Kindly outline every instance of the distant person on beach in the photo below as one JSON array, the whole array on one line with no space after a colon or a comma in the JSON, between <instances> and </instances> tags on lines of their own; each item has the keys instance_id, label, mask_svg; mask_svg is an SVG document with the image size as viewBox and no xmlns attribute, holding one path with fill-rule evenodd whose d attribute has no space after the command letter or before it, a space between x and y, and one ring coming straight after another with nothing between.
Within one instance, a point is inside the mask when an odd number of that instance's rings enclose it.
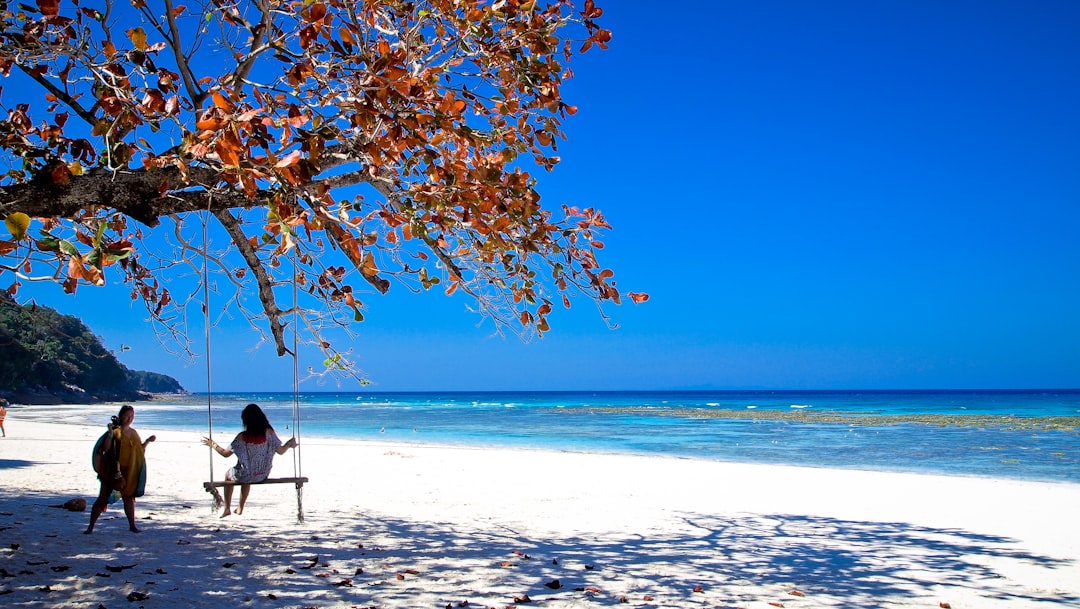
<instances>
[{"instance_id":1,"label":"distant person on beach","mask_svg":"<svg viewBox=\"0 0 1080 609\"><path fill-rule=\"evenodd\" d=\"M6 431L4 428L4 422L6 418L7 410L6 408L9 404L6 399L0 397L0 432L2 432L2 437L6 437Z\"/></svg>"},{"instance_id":2,"label":"distant person on beach","mask_svg":"<svg viewBox=\"0 0 1080 609\"><path fill-rule=\"evenodd\" d=\"M151 435L144 443L135 429L131 427L135 417L134 407L125 404L108 425L108 431L96 445L94 458L100 484L99 496L92 507L89 525L85 533L92 533L98 518L106 509L114 492L118 493L123 502L124 511L128 521L130 531L136 533L140 532L135 523L135 498L143 496L145 490L146 476L145 450L148 444L156 440L156 436Z\"/></svg>"},{"instance_id":3,"label":"distant person on beach","mask_svg":"<svg viewBox=\"0 0 1080 609\"><path fill-rule=\"evenodd\" d=\"M289 449L297 445L296 438L291 438L283 445L269 422L265 414L257 404L252 403L245 407L241 415L244 430L235 437L229 448L224 448L208 437L202 439L202 443L210 447L222 456L227 458L235 454L238 459L237 465L229 469L226 475L226 480L241 484L241 494L236 514L242 514L250 491L250 484L268 479L274 455L282 455ZM225 507L221 517L225 517L231 514L231 505L234 485L225 485L224 501Z\"/></svg>"}]
</instances>

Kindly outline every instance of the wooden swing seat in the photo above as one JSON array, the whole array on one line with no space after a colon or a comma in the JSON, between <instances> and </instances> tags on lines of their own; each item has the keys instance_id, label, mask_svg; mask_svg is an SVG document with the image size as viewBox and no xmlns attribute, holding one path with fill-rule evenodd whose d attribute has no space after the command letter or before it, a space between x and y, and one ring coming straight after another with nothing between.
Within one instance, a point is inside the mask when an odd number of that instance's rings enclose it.
<instances>
[{"instance_id":1,"label":"wooden swing seat","mask_svg":"<svg viewBox=\"0 0 1080 609\"><path fill-rule=\"evenodd\" d=\"M234 481L211 481L203 483L204 489L214 497L214 506L216 510L223 503L223 499L217 489L219 487L232 487L245 484L254 485L277 484L286 483L295 485L297 498L297 523L304 523L304 514L302 500L302 488L304 483L308 482L308 477L286 477L284 478L270 478L257 482L245 483Z\"/></svg>"},{"instance_id":2,"label":"wooden swing seat","mask_svg":"<svg viewBox=\"0 0 1080 609\"><path fill-rule=\"evenodd\" d=\"M259 485L285 483L294 484L299 487L310 480L306 477L287 477L285 478L270 478L257 482L244 483L230 480L203 482L204 488L208 491L213 488L218 487L242 485L242 484Z\"/></svg>"}]
</instances>

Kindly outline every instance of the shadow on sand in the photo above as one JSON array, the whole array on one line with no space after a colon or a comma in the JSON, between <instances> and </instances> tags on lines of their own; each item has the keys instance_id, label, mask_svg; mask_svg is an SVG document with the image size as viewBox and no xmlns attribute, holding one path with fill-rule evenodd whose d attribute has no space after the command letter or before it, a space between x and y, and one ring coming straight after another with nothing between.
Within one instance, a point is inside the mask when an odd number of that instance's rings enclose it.
<instances>
[{"instance_id":1,"label":"shadow on sand","mask_svg":"<svg viewBox=\"0 0 1080 609\"><path fill-rule=\"evenodd\" d=\"M681 533L663 535L631 530L618 537L565 536L536 539L493 522L416 522L357 512L309 511L305 524L282 527L286 507L270 510L250 505L242 519L219 520L201 503L178 499L147 498L139 504L141 535L128 534L118 506L106 513L93 536L81 535L89 514L55 509L56 498L7 491L0 501L0 602L6 607L380 607L507 607L528 600L541 607L624 604L633 607L730 607L779 602L788 607L883 606L885 598L931 607L962 591L1007 605L1017 603L1078 606L1080 597L1021 586L987 564L991 558L1054 570L1070 562L1019 550L1013 540L959 530L781 514L726 517L684 514Z\"/></svg>"}]
</instances>

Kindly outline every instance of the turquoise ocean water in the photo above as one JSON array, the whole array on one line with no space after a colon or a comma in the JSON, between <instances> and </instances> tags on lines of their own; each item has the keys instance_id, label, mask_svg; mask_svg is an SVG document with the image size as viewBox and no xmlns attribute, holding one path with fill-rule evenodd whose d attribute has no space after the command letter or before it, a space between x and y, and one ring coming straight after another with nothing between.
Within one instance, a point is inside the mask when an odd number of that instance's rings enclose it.
<instances>
[{"instance_id":1,"label":"turquoise ocean water","mask_svg":"<svg viewBox=\"0 0 1080 609\"><path fill-rule=\"evenodd\" d=\"M732 461L1080 482L1080 390L1016 391L695 391L360 393L306 393L299 395L300 438L324 437L452 445L537 448L589 452L648 454ZM261 404L282 436L293 433L293 394L253 393L213 394L208 401L216 437L230 435L239 430L239 412L249 401ZM207 394L190 394L137 404L137 426L205 432L209 424ZM73 407L39 406L18 408L11 416L103 426L116 406Z\"/></svg>"}]
</instances>

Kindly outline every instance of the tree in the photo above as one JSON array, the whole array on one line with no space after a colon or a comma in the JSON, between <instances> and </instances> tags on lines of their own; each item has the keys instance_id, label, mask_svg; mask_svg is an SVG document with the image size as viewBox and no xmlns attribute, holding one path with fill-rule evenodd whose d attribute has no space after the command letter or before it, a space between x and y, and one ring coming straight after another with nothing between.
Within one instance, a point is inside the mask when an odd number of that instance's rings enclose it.
<instances>
[{"instance_id":1,"label":"tree","mask_svg":"<svg viewBox=\"0 0 1080 609\"><path fill-rule=\"evenodd\" d=\"M70 293L83 283L103 285L109 275L127 284L165 334L183 338L185 311L208 306L197 290L174 294L165 278L183 267L198 275L204 293L212 289L254 322L265 323L280 355L290 352L284 327L296 322L337 366L341 356L325 337L325 329L363 320L361 293L386 293L392 280L414 291L434 288L468 293L480 314L526 339L548 331L551 308L583 293L599 305L622 299L611 272L598 264L599 232L610 228L599 210L564 206L559 211L543 208L529 166L552 170L565 119L577 112L559 93L576 55L607 44L611 34L596 23L603 11L587 0L579 11L567 0L198 0L184 6L171 0L36 0L36 5L4 3L0 59L6 115L0 123L0 149L9 166L0 183L0 211L13 238L0 242L0 274L10 275L9 294L31 279L55 281ZM249 310L241 294L257 293L259 305ZM637 303L647 295L627 293Z\"/></svg>"}]
</instances>

